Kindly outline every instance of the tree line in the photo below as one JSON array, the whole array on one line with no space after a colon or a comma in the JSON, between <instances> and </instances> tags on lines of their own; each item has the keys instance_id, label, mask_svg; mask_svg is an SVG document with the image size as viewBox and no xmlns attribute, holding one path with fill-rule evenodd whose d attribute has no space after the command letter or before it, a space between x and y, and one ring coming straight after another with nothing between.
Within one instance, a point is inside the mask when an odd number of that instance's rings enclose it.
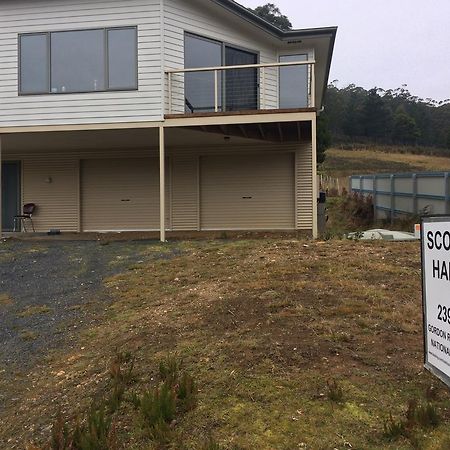
<instances>
[{"instance_id":1,"label":"tree line","mask_svg":"<svg viewBox=\"0 0 450 450\"><path fill-rule=\"evenodd\" d=\"M323 114L322 123L329 131L333 143L357 142L370 142L384 144L415 145L450 148L450 100L438 102L429 98L423 99L412 95L404 85L396 89L385 90L380 88L365 89L352 84L339 89L335 81L328 86L325 103L325 110ZM323 133L327 134L326 129Z\"/></svg>"}]
</instances>

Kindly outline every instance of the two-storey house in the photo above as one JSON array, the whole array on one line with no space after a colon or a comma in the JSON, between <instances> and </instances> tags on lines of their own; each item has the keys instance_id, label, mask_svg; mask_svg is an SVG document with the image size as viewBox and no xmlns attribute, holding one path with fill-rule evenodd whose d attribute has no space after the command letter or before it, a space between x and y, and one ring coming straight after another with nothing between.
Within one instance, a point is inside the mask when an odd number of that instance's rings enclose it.
<instances>
[{"instance_id":1,"label":"two-storey house","mask_svg":"<svg viewBox=\"0 0 450 450\"><path fill-rule=\"evenodd\" d=\"M56 229L65 232L159 230L164 241L166 231L209 230L297 230L317 235L316 118L321 109L327 84L336 31L335 27L282 32L232 0L0 0L0 94L1 230L12 231L14 217L26 203L35 203L34 223L37 231Z\"/></svg>"}]
</instances>

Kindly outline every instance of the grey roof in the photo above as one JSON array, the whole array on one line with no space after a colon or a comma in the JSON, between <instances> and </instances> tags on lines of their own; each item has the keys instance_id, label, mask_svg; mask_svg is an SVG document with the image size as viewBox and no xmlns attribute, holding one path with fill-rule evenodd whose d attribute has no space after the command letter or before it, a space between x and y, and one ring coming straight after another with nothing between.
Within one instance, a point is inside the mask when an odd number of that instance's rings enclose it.
<instances>
[{"instance_id":1,"label":"grey roof","mask_svg":"<svg viewBox=\"0 0 450 450\"><path fill-rule=\"evenodd\" d=\"M294 29L286 31L280 29L257 15L247 8L232 0L211 0L215 3L239 15L246 20L270 33L271 34L281 39L286 39L317 36L329 36L334 41L335 36L337 31L337 27L327 27L303 29Z\"/></svg>"}]
</instances>

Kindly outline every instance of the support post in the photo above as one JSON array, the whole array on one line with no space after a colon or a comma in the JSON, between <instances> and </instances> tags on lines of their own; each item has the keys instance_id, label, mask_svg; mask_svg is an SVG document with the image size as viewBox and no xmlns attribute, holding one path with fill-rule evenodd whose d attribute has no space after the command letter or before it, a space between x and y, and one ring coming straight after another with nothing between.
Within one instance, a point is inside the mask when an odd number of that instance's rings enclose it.
<instances>
[{"instance_id":1,"label":"support post","mask_svg":"<svg viewBox=\"0 0 450 450\"><path fill-rule=\"evenodd\" d=\"M160 242L166 242L165 231L166 231L165 224L165 142L164 127L162 124L159 128L159 151L160 173L160 235Z\"/></svg>"},{"instance_id":2,"label":"support post","mask_svg":"<svg viewBox=\"0 0 450 450\"><path fill-rule=\"evenodd\" d=\"M316 239L318 238L318 202L317 169L317 118L316 115L311 122L312 138L312 189L313 223L313 238Z\"/></svg>"},{"instance_id":3,"label":"support post","mask_svg":"<svg viewBox=\"0 0 450 450\"><path fill-rule=\"evenodd\" d=\"M2 137L0 134L0 238L2 237L3 233L3 224L2 222L3 212L2 197L3 199L2 179Z\"/></svg>"}]
</instances>

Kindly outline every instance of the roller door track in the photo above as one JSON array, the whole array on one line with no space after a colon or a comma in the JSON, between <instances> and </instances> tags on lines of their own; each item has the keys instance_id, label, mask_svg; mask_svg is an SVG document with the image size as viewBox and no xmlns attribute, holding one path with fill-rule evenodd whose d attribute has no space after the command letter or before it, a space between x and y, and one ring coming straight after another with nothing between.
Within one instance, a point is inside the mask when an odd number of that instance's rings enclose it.
<instances>
[{"instance_id":1,"label":"roller door track","mask_svg":"<svg viewBox=\"0 0 450 450\"><path fill-rule=\"evenodd\" d=\"M295 230L295 187L294 164L295 158L293 153L242 155L218 156L207 156L201 157L200 165L201 169L201 229L206 230Z\"/></svg>"},{"instance_id":2,"label":"roller door track","mask_svg":"<svg viewBox=\"0 0 450 450\"><path fill-rule=\"evenodd\" d=\"M132 231L157 230L159 226L159 181L158 162L156 158L133 158L128 159L113 159L85 160L81 162L81 219L83 231Z\"/></svg>"}]
</instances>

